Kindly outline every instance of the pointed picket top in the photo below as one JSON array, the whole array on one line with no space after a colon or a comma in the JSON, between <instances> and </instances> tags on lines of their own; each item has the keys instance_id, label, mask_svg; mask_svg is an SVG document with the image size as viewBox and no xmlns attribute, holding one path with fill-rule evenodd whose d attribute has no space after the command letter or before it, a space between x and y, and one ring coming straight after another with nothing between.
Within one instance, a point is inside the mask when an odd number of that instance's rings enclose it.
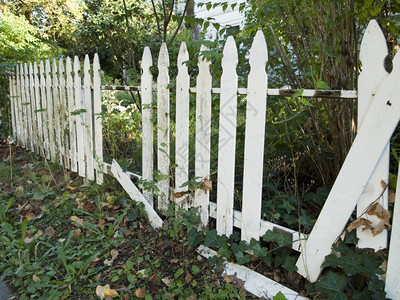
<instances>
[{"instance_id":1,"label":"pointed picket top","mask_svg":"<svg viewBox=\"0 0 400 300\"><path fill-rule=\"evenodd\" d=\"M249 61L251 69L263 68L265 73L265 66L268 60L268 51L266 42L265 37L262 31L258 30L254 38L250 51L250 56Z\"/></svg>"},{"instance_id":2,"label":"pointed picket top","mask_svg":"<svg viewBox=\"0 0 400 300\"><path fill-rule=\"evenodd\" d=\"M141 64L141 67L143 71L149 71L149 69L152 65L153 67L153 62L151 52L149 47L145 47L143 52Z\"/></svg>"},{"instance_id":3,"label":"pointed picket top","mask_svg":"<svg viewBox=\"0 0 400 300\"><path fill-rule=\"evenodd\" d=\"M211 61L208 60L202 53L202 52L207 51L210 49L204 45L203 44L200 48L200 54L198 59L199 77L197 78L201 78L200 75L201 73L203 76L208 75L206 76L211 75L210 70Z\"/></svg>"},{"instance_id":4,"label":"pointed picket top","mask_svg":"<svg viewBox=\"0 0 400 300\"><path fill-rule=\"evenodd\" d=\"M99 58L97 53L95 53L93 61L93 103L94 125L94 148L96 167L96 180L97 184L102 184L103 182L102 163L103 165L103 143L102 136L101 101L101 86L100 69L100 65Z\"/></svg>"},{"instance_id":5,"label":"pointed picket top","mask_svg":"<svg viewBox=\"0 0 400 300\"><path fill-rule=\"evenodd\" d=\"M178 61L177 59L178 65L178 70L179 68L183 70L187 69L187 67L184 63L189 60L189 55L186 44L185 42L182 42L180 46L180 49L178 55Z\"/></svg>"},{"instance_id":6,"label":"pointed picket top","mask_svg":"<svg viewBox=\"0 0 400 300\"><path fill-rule=\"evenodd\" d=\"M250 71L248 79L246 114L245 141L243 175L242 224L241 239L250 242L252 238L257 240L264 234L260 232L260 225L262 198L263 168L265 128L265 116L267 93L267 85L268 79L265 68L268 58L267 46L262 31L258 31L254 39L250 52Z\"/></svg>"},{"instance_id":7,"label":"pointed picket top","mask_svg":"<svg viewBox=\"0 0 400 300\"><path fill-rule=\"evenodd\" d=\"M236 44L234 39L233 36L229 36L225 44L223 51L223 56L221 64L222 64L223 69L226 68L231 69L235 69L235 74L236 72L236 68L238 61L238 56Z\"/></svg>"},{"instance_id":8,"label":"pointed picket top","mask_svg":"<svg viewBox=\"0 0 400 300\"><path fill-rule=\"evenodd\" d=\"M158 59L158 67L159 69L169 67L170 63L169 60L169 56L168 52L167 45L164 41L161 45L161 46Z\"/></svg>"},{"instance_id":9,"label":"pointed picket top","mask_svg":"<svg viewBox=\"0 0 400 300\"><path fill-rule=\"evenodd\" d=\"M376 20L371 20L366 29L360 47L360 60L362 64L362 70L359 76L358 97L359 100L358 105L358 123L360 127L363 120L374 95L379 84L388 74L384 67L384 61L388 53L388 49L385 37Z\"/></svg>"}]
</instances>

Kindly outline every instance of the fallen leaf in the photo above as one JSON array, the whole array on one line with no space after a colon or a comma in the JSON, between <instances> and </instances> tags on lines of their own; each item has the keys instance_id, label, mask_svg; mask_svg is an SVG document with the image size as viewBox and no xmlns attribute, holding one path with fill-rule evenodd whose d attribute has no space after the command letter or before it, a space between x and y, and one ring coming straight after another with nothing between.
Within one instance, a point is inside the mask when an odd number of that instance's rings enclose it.
<instances>
[{"instance_id":1,"label":"fallen leaf","mask_svg":"<svg viewBox=\"0 0 400 300\"><path fill-rule=\"evenodd\" d=\"M25 237L24 242L28 244L42 235L43 235L43 231L39 229L33 237Z\"/></svg>"},{"instance_id":2,"label":"fallen leaf","mask_svg":"<svg viewBox=\"0 0 400 300\"><path fill-rule=\"evenodd\" d=\"M94 212L96 210L96 206L93 202L89 202L84 205L84 209L90 212Z\"/></svg>"},{"instance_id":3,"label":"fallen leaf","mask_svg":"<svg viewBox=\"0 0 400 300\"><path fill-rule=\"evenodd\" d=\"M35 282L41 281L40 280L40 279L37 275L33 274L32 276L32 280Z\"/></svg>"},{"instance_id":4,"label":"fallen leaf","mask_svg":"<svg viewBox=\"0 0 400 300\"><path fill-rule=\"evenodd\" d=\"M104 260L104 265L111 266L112 266L113 262L113 260L111 259L108 259Z\"/></svg>"},{"instance_id":5,"label":"fallen leaf","mask_svg":"<svg viewBox=\"0 0 400 300\"><path fill-rule=\"evenodd\" d=\"M169 286L170 282L170 279L167 277L166 277L162 279L162 282L167 286Z\"/></svg>"},{"instance_id":6,"label":"fallen leaf","mask_svg":"<svg viewBox=\"0 0 400 300\"><path fill-rule=\"evenodd\" d=\"M188 271L185 276L185 282L188 284L192 281L193 277L192 276Z\"/></svg>"},{"instance_id":7,"label":"fallen leaf","mask_svg":"<svg viewBox=\"0 0 400 300\"><path fill-rule=\"evenodd\" d=\"M119 253L118 254L118 250L114 249L113 250L112 248L111 253L112 260L115 260Z\"/></svg>"},{"instance_id":8,"label":"fallen leaf","mask_svg":"<svg viewBox=\"0 0 400 300\"><path fill-rule=\"evenodd\" d=\"M67 189L72 191L76 190L76 188L72 186L69 185L65 187L67 188Z\"/></svg>"},{"instance_id":9,"label":"fallen leaf","mask_svg":"<svg viewBox=\"0 0 400 300\"><path fill-rule=\"evenodd\" d=\"M105 286L98 285L96 288L96 295L101 298L99 299L103 299L106 297L111 297L118 296L118 294L115 289L110 289L110 287L107 283Z\"/></svg>"},{"instance_id":10,"label":"fallen leaf","mask_svg":"<svg viewBox=\"0 0 400 300\"><path fill-rule=\"evenodd\" d=\"M54 238L56 237L56 233L54 228L51 226L50 226L45 229L45 233L46 235Z\"/></svg>"},{"instance_id":11,"label":"fallen leaf","mask_svg":"<svg viewBox=\"0 0 400 300\"><path fill-rule=\"evenodd\" d=\"M391 227L390 223L387 222L387 220L383 219L373 228L372 233L372 234L374 237L379 234L384 230L386 229L389 230L391 229Z\"/></svg>"},{"instance_id":12,"label":"fallen leaf","mask_svg":"<svg viewBox=\"0 0 400 300\"><path fill-rule=\"evenodd\" d=\"M81 234L82 233L80 228L76 229L75 229L73 234L72 237L73 238L78 238Z\"/></svg>"},{"instance_id":13,"label":"fallen leaf","mask_svg":"<svg viewBox=\"0 0 400 300\"><path fill-rule=\"evenodd\" d=\"M35 217L35 216L32 212L28 212L25 217L29 220L29 221L34 219Z\"/></svg>"},{"instance_id":14,"label":"fallen leaf","mask_svg":"<svg viewBox=\"0 0 400 300\"><path fill-rule=\"evenodd\" d=\"M359 227L363 226L362 230L369 229L373 230L372 221L369 220L364 218L357 218L356 220L349 224L348 228L347 226L347 231L350 232L355 229Z\"/></svg>"},{"instance_id":15,"label":"fallen leaf","mask_svg":"<svg viewBox=\"0 0 400 300\"><path fill-rule=\"evenodd\" d=\"M84 221L84 220L79 218L76 216L72 216L71 215L70 220L79 224L80 225L82 225Z\"/></svg>"},{"instance_id":16,"label":"fallen leaf","mask_svg":"<svg viewBox=\"0 0 400 300\"><path fill-rule=\"evenodd\" d=\"M205 180L204 178L203 185L203 189L207 191L211 191L212 189L212 181L210 179L206 178Z\"/></svg>"},{"instance_id":17,"label":"fallen leaf","mask_svg":"<svg viewBox=\"0 0 400 300\"><path fill-rule=\"evenodd\" d=\"M138 288L135 292L135 296L139 298L144 298L146 294L146 291L142 288Z\"/></svg>"}]
</instances>

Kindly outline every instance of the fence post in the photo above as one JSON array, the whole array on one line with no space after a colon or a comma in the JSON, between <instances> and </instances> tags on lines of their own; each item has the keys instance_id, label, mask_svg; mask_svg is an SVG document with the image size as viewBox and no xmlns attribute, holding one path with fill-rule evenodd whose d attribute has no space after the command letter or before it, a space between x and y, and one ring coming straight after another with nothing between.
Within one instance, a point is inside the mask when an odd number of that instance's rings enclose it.
<instances>
[{"instance_id":1,"label":"fence post","mask_svg":"<svg viewBox=\"0 0 400 300\"><path fill-rule=\"evenodd\" d=\"M51 69L50 62L47 58L46 63L46 80L47 102L48 123L49 131L49 140L50 154L50 158L53 163L55 163L56 159L55 138L54 133L55 135L54 124L54 106L52 88Z\"/></svg>"},{"instance_id":2,"label":"fence post","mask_svg":"<svg viewBox=\"0 0 400 300\"><path fill-rule=\"evenodd\" d=\"M152 85L153 77L150 71L150 67L153 65L151 53L149 47L145 47L142 58L141 66L142 70L141 82L142 120L142 179L149 182L153 180L153 161L154 157L153 144L153 130L154 130L152 121L153 111L152 104L153 106L153 94ZM153 208L153 199L152 192L147 190L143 190L143 195Z\"/></svg>"},{"instance_id":3,"label":"fence post","mask_svg":"<svg viewBox=\"0 0 400 300\"><path fill-rule=\"evenodd\" d=\"M241 239L249 242L253 238L259 241L260 233L260 225L262 201L263 166L265 127L265 115L267 99L267 86L268 78L265 70L265 66L268 60L268 53L264 35L262 31L258 31L255 37L251 48L249 61L250 65L250 72L248 78L248 88L246 112L245 142L244 157L243 189L242 212L242 222Z\"/></svg>"},{"instance_id":4,"label":"fence post","mask_svg":"<svg viewBox=\"0 0 400 300\"><path fill-rule=\"evenodd\" d=\"M60 137L61 143L60 147L61 151L60 152L62 159L62 164L65 168L70 169L70 157L68 149L69 149L68 132L69 132L68 119L67 117L69 114L66 95L66 90L65 71L64 62L61 57L59 60L59 105L60 111L59 109L60 123L61 133Z\"/></svg>"},{"instance_id":5,"label":"fence post","mask_svg":"<svg viewBox=\"0 0 400 300\"><path fill-rule=\"evenodd\" d=\"M162 176L169 176L165 179L159 180L158 184L160 192L160 196L158 198L158 208L165 211L168 207L169 201L169 181L170 169L169 171L170 163L170 127L169 87L168 87L170 78L168 73L169 61L168 52L166 43L162 43L158 59L158 64L159 74L157 80L157 122L158 126L157 135L157 153L158 169Z\"/></svg>"},{"instance_id":6,"label":"fence post","mask_svg":"<svg viewBox=\"0 0 400 300\"><path fill-rule=\"evenodd\" d=\"M33 74L33 67L32 63L29 63L28 67L29 89L31 114L32 118L32 146L33 146L32 150L37 153L39 153L38 140L38 128L37 124L38 124L37 112L35 96L36 92L35 91L35 84Z\"/></svg>"},{"instance_id":7,"label":"fence post","mask_svg":"<svg viewBox=\"0 0 400 300\"><path fill-rule=\"evenodd\" d=\"M199 72L196 81L196 118L195 151L195 178L205 181L210 179L210 160L211 142L210 138L211 132L211 102L212 80L209 68L211 63L201 54L199 56L198 64ZM202 225L205 226L208 224L209 214L209 190L202 187L195 189L194 207L199 207L200 211L199 210ZM200 49L200 53L208 49L203 44Z\"/></svg>"},{"instance_id":8,"label":"fence post","mask_svg":"<svg viewBox=\"0 0 400 300\"><path fill-rule=\"evenodd\" d=\"M12 131L12 140L15 141L17 140L17 129L16 125L17 115L16 96L15 85L15 74L14 74L9 77L9 91L10 95L11 111Z\"/></svg>"},{"instance_id":9,"label":"fence post","mask_svg":"<svg viewBox=\"0 0 400 300\"><path fill-rule=\"evenodd\" d=\"M185 42L181 44L178 56L178 74L176 78L176 135L175 158L175 162L177 166L175 169L175 196L177 192L187 191L187 187L181 188L182 185L189 180L189 109L190 97L189 92L190 84L190 80L188 72L188 68L185 62L189 60L189 56ZM188 195L183 195L180 197L176 197L175 202L181 207L188 209Z\"/></svg>"},{"instance_id":10,"label":"fence post","mask_svg":"<svg viewBox=\"0 0 400 300\"><path fill-rule=\"evenodd\" d=\"M381 83L388 75L384 67L384 61L389 52L386 44L386 40L378 24L375 20L371 20L366 30L361 44L360 53L360 59L362 63L362 71L358 78L358 130L362 127L364 118L370 105L374 101L374 97L378 88ZM390 143L388 143L383 155L375 170L358 203L357 208L357 217L361 216L373 222L371 226L376 226L380 220L378 217L369 215L364 212L367 208L382 192L381 179L388 183L390 148ZM376 251L387 247L387 229L374 237L371 230L359 227L357 228L358 248L372 248ZM387 188L379 202L386 210L388 206L388 192Z\"/></svg>"},{"instance_id":11,"label":"fence post","mask_svg":"<svg viewBox=\"0 0 400 300\"><path fill-rule=\"evenodd\" d=\"M97 184L103 184L103 174L102 170L103 156L103 142L102 127L101 104L101 89L100 66L99 59L97 53L94 55L93 66L93 105L94 127L94 149L96 176L96 180Z\"/></svg>"},{"instance_id":12,"label":"fence post","mask_svg":"<svg viewBox=\"0 0 400 300\"><path fill-rule=\"evenodd\" d=\"M43 136L42 117L42 109L40 93L40 85L39 81L38 66L36 61L33 65L34 77L35 95L36 107L37 125L37 138L40 156L45 157L44 146Z\"/></svg>"},{"instance_id":13,"label":"fence post","mask_svg":"<svg viewBox=\"0 0 400 300\"><path fill-rule=\"evenodd\" d=\"M32 123L32 105L30 96L29 81L29 75L28 66L26 62L24 65L24 74L23 72L24 78L25 102L24 104L26 108L27 122L27 149L30 150L34 151Z\"/></svg>"},{"instance_id":14,"label":"fence post","mask_svg":"<svg viewBox=\"0 0 400 300\"><path fill-rule=\"evenodd\" d=\"M237 111L237 100L238 78L236 71L238 60L237 50L235 42L232 36L229 36L227 40L223 51L221 84L220 105L219 133L218 154L218 167L217 206L217 231L219 235L224 234L229 237L233 231L233 215L234 185L235 163L236 135Z\"/></svg>"}]
</instances>

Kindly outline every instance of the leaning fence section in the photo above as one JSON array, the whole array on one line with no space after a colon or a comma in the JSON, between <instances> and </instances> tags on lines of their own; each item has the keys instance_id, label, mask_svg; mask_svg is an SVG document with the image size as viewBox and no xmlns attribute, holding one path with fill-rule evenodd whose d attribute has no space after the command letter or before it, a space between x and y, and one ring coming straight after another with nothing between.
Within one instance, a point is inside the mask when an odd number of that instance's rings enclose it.
<instances>
[{"instance_id":1,"label":"leaning fence section","mask_svg":"<svg viewBox=\"0 0 400 300\"><path fill-rule=\"evenodd\" d=\"M12 132L14 140L23 147L43 156L49 160L75 172L82 176L101 184L103 180L103 169L102 128L100 116L101 110L101 93L100 68L98 56L95 55L92 66L92 71L88 55L84 58L83 73L77 56L72 63L71 58L48 61L42 61L38 63L21 64L17 66L14 74L10 79L10 87L12 122Z\"/></svg>"}]
</instances>

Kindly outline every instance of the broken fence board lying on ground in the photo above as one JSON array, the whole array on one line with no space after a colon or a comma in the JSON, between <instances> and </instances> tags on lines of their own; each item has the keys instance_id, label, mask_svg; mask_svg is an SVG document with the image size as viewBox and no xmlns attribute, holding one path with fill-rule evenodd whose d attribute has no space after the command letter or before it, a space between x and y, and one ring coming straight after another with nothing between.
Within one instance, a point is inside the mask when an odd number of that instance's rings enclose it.
<instances>
[{"instance_id":1,"label":"broken fence board lying on ground","mask_svg":"<svg viewBox=\"0 0 400 300\"><path fill-rule=\"evenodd\" d=\"M132 200L143 203L150 223L153 228L158 228L162 227L163 223L162 219L160 217L148 202L137 188L132 182L127 174L123 172L122 168L119 165L114 159L111 166L111 170L114 176L118 181L131 198Z\"/></svg>"}]
</instances>

